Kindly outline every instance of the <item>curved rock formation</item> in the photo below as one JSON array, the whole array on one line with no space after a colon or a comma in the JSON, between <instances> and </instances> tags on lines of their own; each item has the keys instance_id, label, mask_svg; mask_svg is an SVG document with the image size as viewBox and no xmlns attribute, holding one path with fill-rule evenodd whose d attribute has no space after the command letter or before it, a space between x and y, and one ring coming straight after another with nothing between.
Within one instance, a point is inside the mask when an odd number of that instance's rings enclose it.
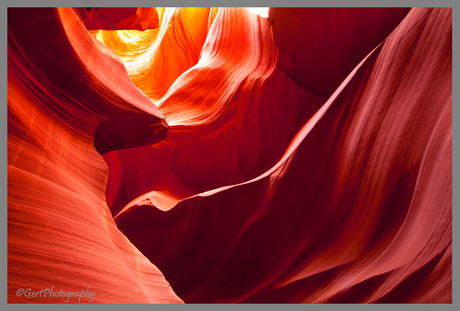
<instances>
[{"instance_id":1,"label":"curved rock formation","mask_svg":"<svg viewBox=\"0 0 460 311\"><path fill-rule=\"evenodd\" d=\"M158 8L161 20L159 28L143 32L135 31L100 31L94 35L102 42L113 50L122 59L129 74L135 85L141 89L151 100L155 102L161 99L176 79L188 69L197 64L201 50L216 13L216 9L204 8Z\"/></svg>"},{"instance_id":2,"label":"curved rock formation","mask_svg":"<svg viewBox=\"0 0 460 311\"><path fill-rule=\"evenodd\" d=\"M452 12L451 8L345 9L272 8L268 19L243 8L157 9L158 28L140 32L119 22L134 16L134 9L107 16L98 26L88 26L88 20L96 20L93 10L76 9L8 9L8 302L60 302L41 298L27 299L15 295L19 287L60 286L69 290L95 289L97 302L214 303L452 303ZM106 21L116 22L118 31L107 31ZM155 24L155 17L146 17L145 22Z\"/></svg>"},{"instance_id":3,"label":"curved rock formation","mask_svg":"<svg viewBox=\"0 0 460 311\"><path fill-rule=\"evenodd\" d=\"M74 8L75 12L88 30L141 30L154 29L159 26L159 18L156 8L137 8L133 7L121 8L88 8Z\"/></svg>"},{"instance_id":4,"label":"curved rock formation","mask_svg":"<svg viewBox=\"0 0 460 311\"><path fill-rule=\"evenodd\" d=\"M166 132L162 115L149 99L132 84L120 60L107 48L92 38L71 9L8 9L8 303L63 303L69 299L61 297L17 295L19 289L37 291L49 289L54 292L67 292L94 291L93 303L181 303L162 274L117 228L106 204L104 193L107 176L107 166L95 149L105 150L123 145L128 136L112 136L121 118L129 131L129 146L158 141L156 130ZM103 138L93 146L93 138L101 121L107 123L99 132ZM70 303L78 303L78 298L70 298ZM81 302L90 302L82 297ZM140 136L136 132L145 130Z\"/></svg>"},{"instance_id":5,"label":"curved rock formation","mask_svg":"<svg viewBox=\"0 0 460 311\"><path fill-rule=\"evenodd\" d=\"M271 8L269 19L272 24L276 43L279 48L279 58L278 67L304 89L315 92L325 97L329 97L359 62L374 48L393 31L410 9L401 8Z\"/></svg>"}]
</instances>

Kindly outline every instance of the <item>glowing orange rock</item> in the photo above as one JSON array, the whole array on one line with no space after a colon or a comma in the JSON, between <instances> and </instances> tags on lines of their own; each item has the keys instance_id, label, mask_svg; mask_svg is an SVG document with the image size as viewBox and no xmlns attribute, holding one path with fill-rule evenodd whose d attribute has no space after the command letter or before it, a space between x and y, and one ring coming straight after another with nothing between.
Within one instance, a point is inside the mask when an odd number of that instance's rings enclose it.
<instances>
[{"instance_id":1,"label":"glowing orange rock","mask_svg":"<svg viewBox=\"0 0 460 311\"><path fill-rule=\"evenodd\" d=\"M148 45L149 37L133 42L133 46L141 47L142 53L132 56L130 51L127 54L119 53L121 57L125 56L125 65L129 74L135 85L141 89L152 101L157 101L162 98L177 78L187 70L196 65L199 59L202 48L207 36L208 31L212 24L213 20L214 10L207 8L166 8L162 10L162 18L160 27L157 32L151 31L151 37L155 41ZM123 44L123 40L106 40L102 31L102 39L117 53L119 44ZM144 40L148 43L142 48Z\"/></svg>"},{"instance_id":2,"label":"glowing orange rock","mask_svg":"<svg viewBox=\"0 0 460 311\"><path fill-rule=\"evenodd\" d=\"M203 50L201 59L209 57L211 61L198 64L179 78L164 98L157 103L164 114L171 117L167 122L180 124L171 128L165 141L154 146L110 153L105 156L107 162L114 166L108 180L107 201L115 215L132 200L150 191L163 191L151 195L162 196L168 193L177 198L182 198L225 185L241 182L259 175L272 166L279 158L298 124L289 120L309 118L325 100L302 90L283 74L279 72L268 78L275 69L273 39L269 31L269 22L265 19L259 23L259 18L245 9L222 9L222 13L214 20L222 25L211 30L210 35L221 43L214 51L211 46ZM225 51L224 46L242 46L241 54ZM225 70L222 66L238 67L220 80ZM303 105L307 98L311 105ZM186 127L181 124L192 124ZM221 81L219 86L215 81ZM252 53L251 46L255 47ZM150 163L147 167L145 161Z\"/></svg>"},{"instance_id":3,"label":"glowing orange rock","mask_svg":"<svg viewBox=\"0 0 460 311\"><path fill-rule=\"evenodd\" d=\"M105 202L104 189L107 176L107 167L93 145L93 136L100 122L104 119L121 116L135 129L138 118L149 120L148 125L158 126L162 124L162 115L131 82L120 61L112 57L108 50L91 37L71 9L10 9L8 11L8 303L64 303L68 298L56 297L28 297L20 294L20 288L36 291L49 288L56 292L95 291L92 303L181 303L160 271L126 239L116 226ZM101 141L99 146L103 148L111 145ZM78 303L77 299L71 298L69 303ZM81 299L82 304L90 299ZM79 49L74 50L76 42Z\"/></svg>"},{"instance_id":4,"label":"glowing orange rock","mask_svg":"<svg viewBox=\"0 0 460 311\"><path fill-rule=\"evenodd\" d=\"M76 9L54 9L8 9L8 302L59 302L63 299L24 298L16 295L18 289L27 286L37 290L53 286L69 291L95 290L94 302L111 303L250 302L359 303L452 303L452 10L448 8L379 9L271 9L268 20L242 8L157 9L159 29L114 32L98 31L108 23L127 30L137 26L134 9L101 11ZM100 23L91 33L91 21ZM145 20L154 21L145 10Z\"/></svg>"}]
</instances>

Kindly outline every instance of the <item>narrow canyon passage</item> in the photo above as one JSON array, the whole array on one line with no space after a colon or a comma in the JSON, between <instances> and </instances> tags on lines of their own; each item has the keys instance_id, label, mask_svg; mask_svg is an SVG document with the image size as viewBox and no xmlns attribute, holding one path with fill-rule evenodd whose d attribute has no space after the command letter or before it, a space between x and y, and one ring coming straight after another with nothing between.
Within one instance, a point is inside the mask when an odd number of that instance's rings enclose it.
<instances>
[{"instance_id":1,"label":"narrow canyon passage","mask_svg":"<svg viewBox=\"0 0 460 311\"><path fill-rule=\"evenodd\" d=\"M271 8L260 13L246 8L8 8L8 303L63 303L63 297L18 295L20 288L39 290L53 287L66 292L95 291L93 299L71 297L69 302L117 303L452 303L452 8Z\"/></svg>"}]
</instances>

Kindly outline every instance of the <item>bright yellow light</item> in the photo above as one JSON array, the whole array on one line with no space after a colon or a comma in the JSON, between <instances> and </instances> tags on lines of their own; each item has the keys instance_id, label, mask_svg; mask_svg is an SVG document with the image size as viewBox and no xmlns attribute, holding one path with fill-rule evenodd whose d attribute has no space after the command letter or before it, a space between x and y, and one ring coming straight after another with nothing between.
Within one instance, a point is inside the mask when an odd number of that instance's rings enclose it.
<instances>
[{"instance_id":1,"label":"bright yellow light","mask_svg":"<svg viewBox=\"0 0 460 311\"><path fill-rule=\"evenodd\" d=\"M262 17L268 18L268 14L269 8L267 7L251 7L253 8L248 8L252 13L260 15Z\"/></svg>"}]
</instances>

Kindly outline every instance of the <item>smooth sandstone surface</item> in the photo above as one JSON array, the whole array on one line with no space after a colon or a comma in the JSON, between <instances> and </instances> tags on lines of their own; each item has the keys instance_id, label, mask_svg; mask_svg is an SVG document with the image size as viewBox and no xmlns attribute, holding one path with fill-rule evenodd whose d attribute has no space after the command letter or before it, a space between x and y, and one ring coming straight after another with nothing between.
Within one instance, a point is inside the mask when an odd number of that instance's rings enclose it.
<instances>
[{"instance_id":1,"label":"smooth sandstone surface","mask_svg":"<svg viewBox=\"0 0 460 311\"><path fill-rule=\"evenodd\" d=\"M58 299L16 297L18 287L60 287L70 290L94 289L97 303L452 303L452 10L448 8L351 9L271 8L267 19L242 8L159 8L120 10L53 8L44 9L8 9L8 302L63 303Z\"/></svg>"},{"instance_id":2,"label":"smooth sandstone surface","mask_svg":"<svg viewBox=\"0 0 460 311\"><path fill-rule=\"evenodd\" d=\"M146 126L163 127L161 112L131 82L121 62L93 39L71 9L8 9L8 303L65 303L66 297L27 297L15 295L19 287L36 291L54 287L53 291L77 292L89 290L96 292L92 303L182 303L162 274L117 228L106 203L104 194L107 177L107 166L94 147L94 135L101 121L122 116L129 127L138 127L137 120L142 119ZM136 145L140 140L131 134L130 140ZM147 133L154 141L156 134ZM79 303L74 297L69 302ZM100 146L108 146L104 141ZM82 298L81 302L89 302Z\"/></svg>"}]
</instances>

